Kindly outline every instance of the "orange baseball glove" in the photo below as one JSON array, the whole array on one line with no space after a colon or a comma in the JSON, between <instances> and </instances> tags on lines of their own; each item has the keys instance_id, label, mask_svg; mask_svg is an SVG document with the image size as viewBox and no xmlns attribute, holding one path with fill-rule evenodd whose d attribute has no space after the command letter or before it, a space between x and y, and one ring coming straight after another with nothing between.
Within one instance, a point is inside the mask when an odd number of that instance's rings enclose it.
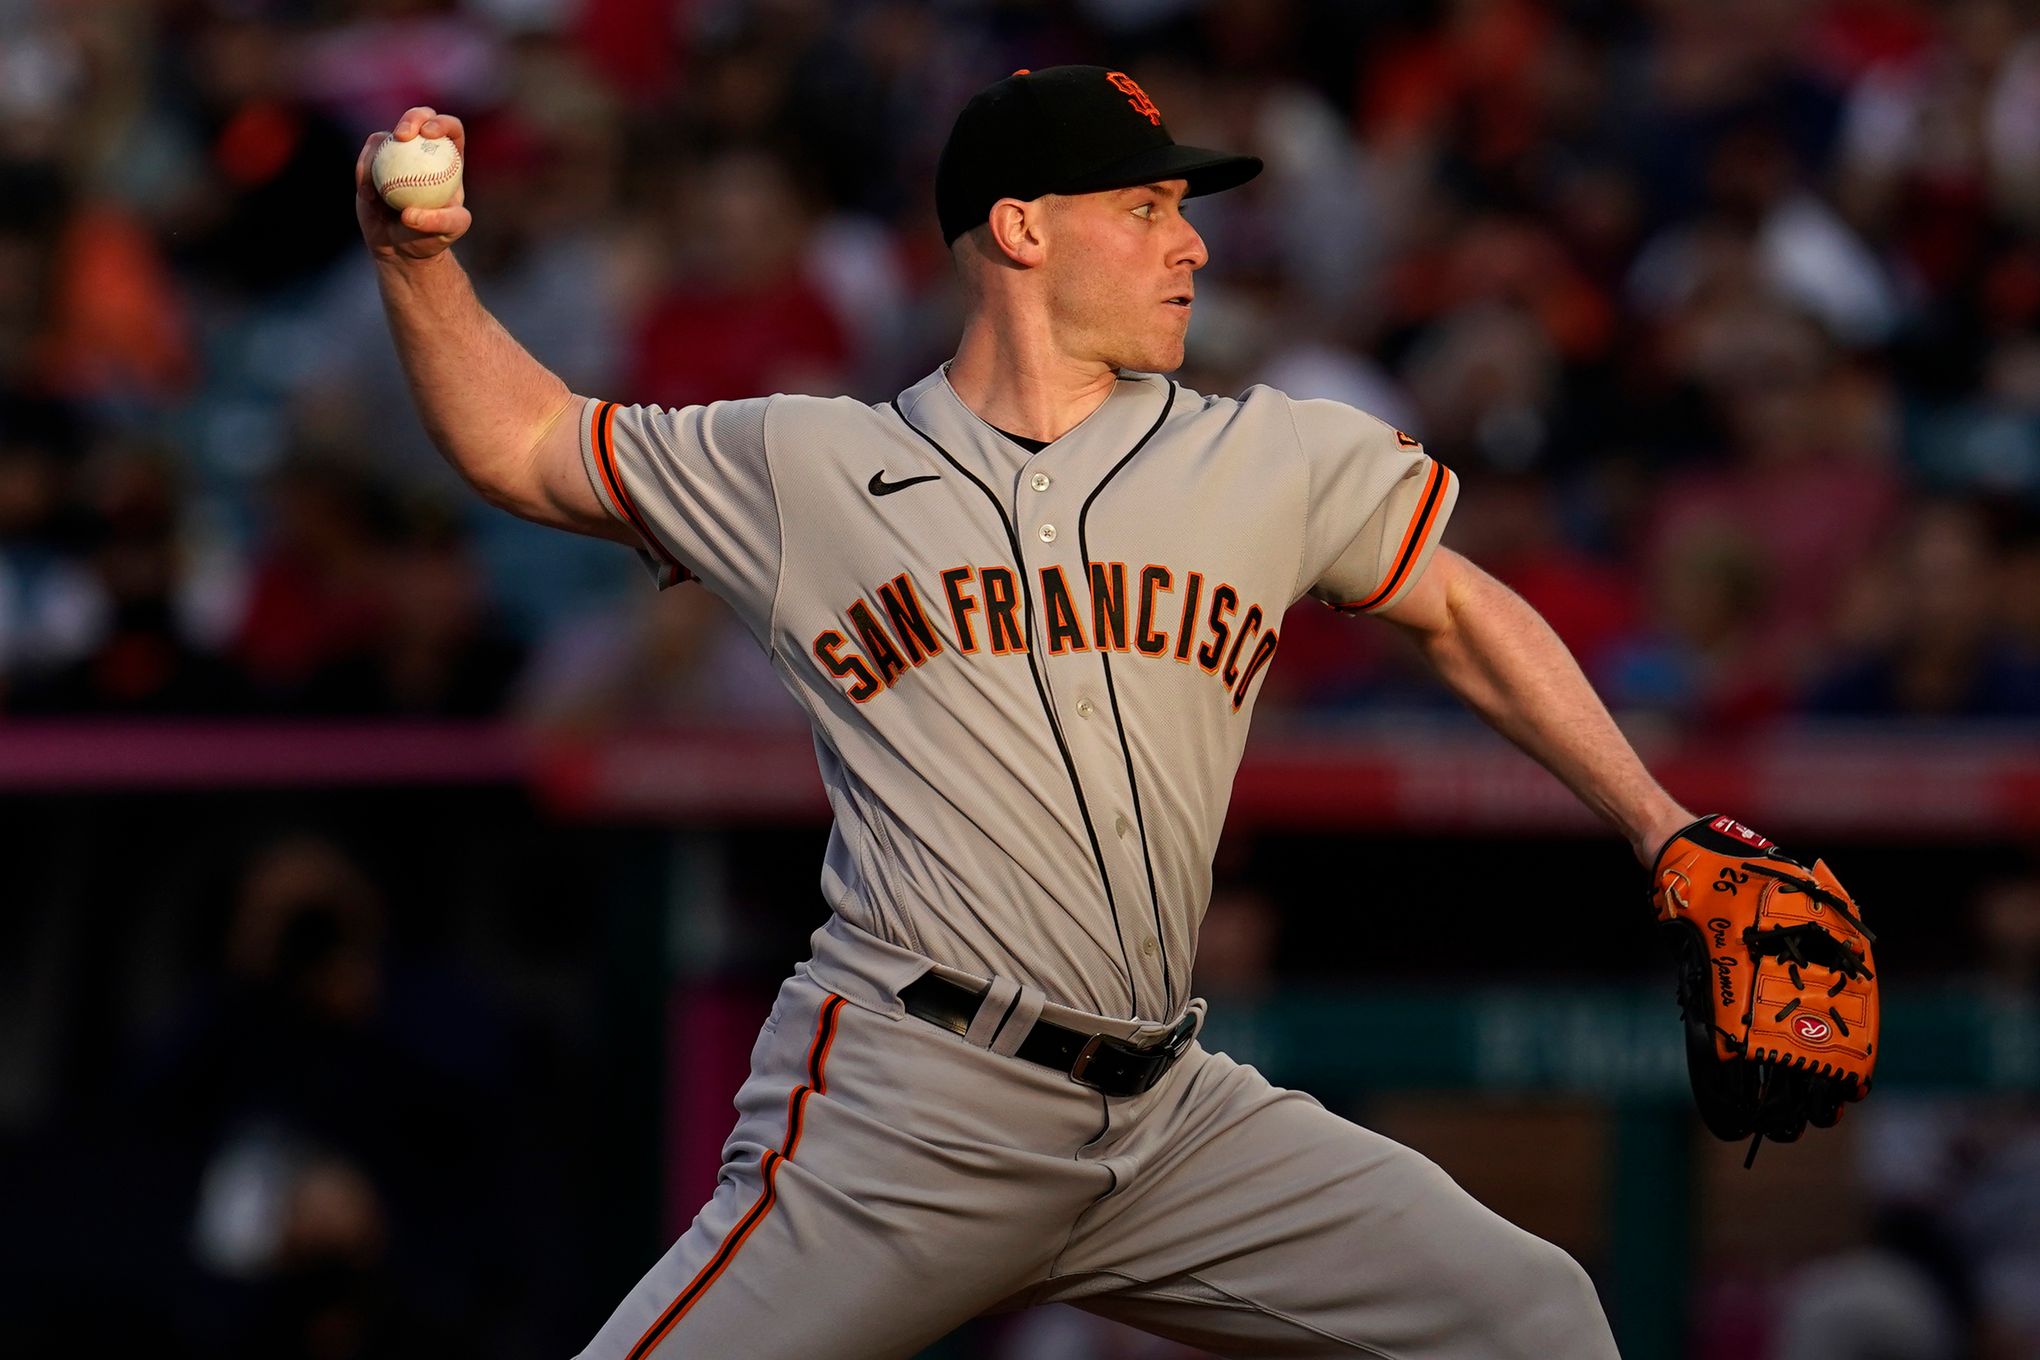
<instances>
[{"instance_id":1,"label":"orange baseball glove","mask_svg":"<svg viewBox=\"0 0 2040 1360\"><path fill-rule=\"evenodd\" d=\"M1863 924L1854 901L1822 860L1807 868L1754 831L1725 815L1702 818L1672 837L1656 857L1652 898L1679 955L1678 997L1686 1024L1689 1077L1703 1121L1713 1134L1728 1141L1752 1136L1747 1167L1762 1139L1794 1142L1808 1125L1832 1127L1846 1102L1861 1100L1870 1088L1879 1033L1879 998L1871 951L1875 938Z\"/></svg>"}]
</instances>

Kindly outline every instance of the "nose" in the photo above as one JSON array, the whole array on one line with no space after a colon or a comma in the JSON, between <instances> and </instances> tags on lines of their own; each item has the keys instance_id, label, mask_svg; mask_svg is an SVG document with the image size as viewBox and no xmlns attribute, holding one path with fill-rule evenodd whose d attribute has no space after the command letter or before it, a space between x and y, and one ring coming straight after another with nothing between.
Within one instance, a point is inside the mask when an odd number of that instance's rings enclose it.
<instances>
[{"instance_id":1,"label":"nose","mask_svg":"<svg viewBox=\"0 0 2040 1360\"><path fill-rule=\"evenodd\" d=\"M1208 252L1201 236L1189 221L1179 215L1177 219L1183 228L1184 238L1171 256L1171 264L1184 266L1193 271L1200 269L1208 262Z\"/></svg>"}]
</instances>

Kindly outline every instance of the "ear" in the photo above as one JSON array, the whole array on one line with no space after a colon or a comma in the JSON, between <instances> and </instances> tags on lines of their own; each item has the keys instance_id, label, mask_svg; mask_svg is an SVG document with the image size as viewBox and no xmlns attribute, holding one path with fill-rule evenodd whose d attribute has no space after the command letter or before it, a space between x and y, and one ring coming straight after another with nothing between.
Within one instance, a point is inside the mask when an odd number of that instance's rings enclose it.
<instances>
[{"instance_id":1,"label":"ear","mask_svg":"<svg viewBox=\"0 0 2040 1360\"><path fill-rule=\"evenodd\" d=\"M1039 265L1045 257L1044 223L1047 216L1044 198L1028 201L1005 197L992 206L988 220L991 239L1000 253L1017 266L1029 268Z\"/></svg>"}]
</instances>

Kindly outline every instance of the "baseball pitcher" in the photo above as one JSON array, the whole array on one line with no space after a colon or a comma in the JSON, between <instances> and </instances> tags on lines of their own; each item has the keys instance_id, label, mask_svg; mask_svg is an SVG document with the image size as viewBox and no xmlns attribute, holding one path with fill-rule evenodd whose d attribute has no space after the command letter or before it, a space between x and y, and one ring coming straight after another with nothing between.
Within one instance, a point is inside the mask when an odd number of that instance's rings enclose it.
<instances>
[{"instance_id":1,"label":"baseball pitcher","mask_svg":"<svg viewBox=\"0 0 2040 1360\"><path fill-rule=\"evenodd\" d=\"M1439 541L1459 484L1415 439L1353 408L1256 387L1236 397L1197 394L1175 383L1206 252L1185 201L1245 183L1259 160L1175 144L1154 101L1124 72L1077 66L1016 73L979 92L959 115L939 163L935 198L967 310L954 358L886 402L776 395L670 410L574 395L481 309L451 249L471 223L464 202L392 212L366 179L380 133L357 165L357 213L422 420L444 454L486 499L524 518L630 545L664 586L694 579L737 610L808 717L835 821L820 879L830 916L763 1023L712 1200L626 1296L583 1353L590 1360L906 1357L978 1314L1059 1300L1228 1356L1387 1356L1402 1360L1593 1360L1616 1352L1591 1282L1569 1255L1490 1213L1428 1160L1197 1044L1205 1006L1187 990L1231 784L1288 607L1306 596L1406 631L1449 687L1623 834L1652 873L1655 909L1678 940L1696 1089L1716 1133L1789 1139L1867 1090L1877 1025L1867 931L1825 865L1805 869L1739 823L1684 811L1649 777L1550 628L1517 597ZM458 118L417 107L389 135L465 138Z\"/></svg>"}]
</instances>

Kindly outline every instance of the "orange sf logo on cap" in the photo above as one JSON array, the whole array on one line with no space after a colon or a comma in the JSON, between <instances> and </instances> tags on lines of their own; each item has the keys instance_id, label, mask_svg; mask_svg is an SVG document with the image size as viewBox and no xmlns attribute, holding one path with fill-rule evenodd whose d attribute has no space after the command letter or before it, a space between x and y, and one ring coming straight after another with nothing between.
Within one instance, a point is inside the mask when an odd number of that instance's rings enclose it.
<instances>
[{"instance_id":1,"label":"orange sf logo on cap","mask_svg":"<svg viewBox=\"0 0 2040 1360\"><path fill-rule=\"evenodd\" d=\"M1107 73L1107 81L1129 97L1129 104L1153 124L1159 126L1162 120L1159 110L1139 84L1123 72L1113 71Z\"/></svg>"}]
</instances>

